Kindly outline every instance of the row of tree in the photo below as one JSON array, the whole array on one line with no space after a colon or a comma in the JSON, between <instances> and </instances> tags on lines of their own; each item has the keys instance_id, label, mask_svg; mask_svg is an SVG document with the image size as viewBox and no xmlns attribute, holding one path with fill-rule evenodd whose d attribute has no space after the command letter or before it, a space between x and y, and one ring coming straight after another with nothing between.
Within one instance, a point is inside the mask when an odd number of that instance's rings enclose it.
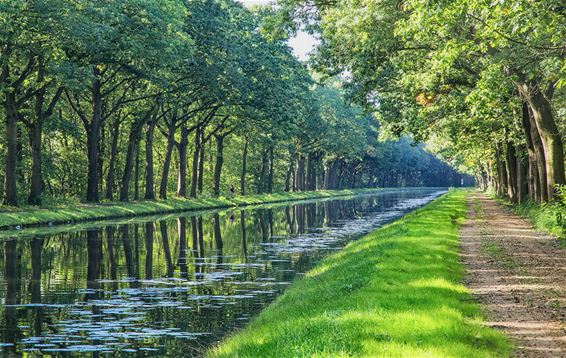
<instances>
[{"instance_id":1,"label":"row of tree","mask_svg":"<svg viewBox=\"0 0 566 358\"><path fill-rule=\"evenodd\" d=\"M321 34L321 43L314 63L317 69L328 74L344 73L348 79L352 97L376 111L382 125L395 134L409 133L420 140L429 140L431 147L451 163L459 166L475 176L483 186L491 186L501 195L517 202L531 198L541 203L554 198L557 186L565 184L563 139L566 114L566 25L566 6L562 0L531 1L527 0L494 1L464 0L447 1L431 0L354 0L332 1L304 0L282 0L280 10L273 18L292 30L301 22Z\"/></svg>"},{"instance_id":2,"label":"row of tree","mask_svg":"<svg viewBox=\"0 0 566 358\"><path fill-rule=\"evenodd\" d=\"M338 85L323 87L316 84L306 67L295 59L284 39L262 28L271 12L266 9L249 10L230 0L127 0L119 1L55 0L27 0L23 1L0 1L0 112L5 124L0 130L5 139L0 146L5 156L3 203L16 206L26 198L29 204L40 204L45 197L56 198L83 197L86 201L166 198L173 191L180 197L194 197L203 193L218 195L234 185L240 193L280 190L305 190L383 185L448 185L461 179L451 169L437 162L421 149L396 143L408 155L419 156L440 166L451 175L437 178L425 167L398 167L401 163L380 163L381 147L390 148L396 145L376 142L377 130L374 118L357 107L348 105Z\"/></svg>"}]
</instances>

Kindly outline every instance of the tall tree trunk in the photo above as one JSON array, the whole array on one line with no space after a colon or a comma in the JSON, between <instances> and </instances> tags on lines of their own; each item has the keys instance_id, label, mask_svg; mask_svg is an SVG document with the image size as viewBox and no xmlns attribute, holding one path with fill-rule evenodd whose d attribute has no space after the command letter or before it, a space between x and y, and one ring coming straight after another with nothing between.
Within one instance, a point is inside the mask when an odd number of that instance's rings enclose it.
<instances>
[{"instance_id":1,"label":"tall tree trunk","mask_svg":"<svg viewBox=\"0 0 566 358\"><path fill-rule=\"evenodd\" d=\"M117 157L119 137L120 121L120 116L116 116L112 128L112 141L111 145L110 158L108 170L106 181L106 199L112 201L114 198L115 176L115 170Z\"/></svg>"},{"instance_id":2,"label":"tall tree trunk","mask_svg":"<svg viewBox=\"0 0 566 358\"><path fill-rule=\"evenodd\" d=\"M204 170L205 156L205 151L206 143L204 137L204 133L201 133L200 149L199 153L198 178L198 183L197 185L198 189L198 193L199 195L203 193Z\"/></svg>"},{"instance_id":3,"label":"tall tree trunk","mask_svg":"<svg viewBox=\"0 0 566 358\"><path fill-rule=\"evenodd\" d=\"M286 174L285 185L285 191L289 193L292 189L292 184L291 180L294 173L295 161L295 154L293 153L290 160L289 167Z\"/></svg>"},{"instance_id":4,"label":"tall tree trunk","mask_svg":"<svg viewBox=\"0 0 566 358\"><path fill-rule=\"evenodd\" d=\"M498 143L496 150L496 161L498 176L498 185L497 194L502 197L507 194L507 174L504 161L502 157L501 148Z\"/></svg>"},{"instance_id":5,"label":"tall tree trunk","mask_svg":"<svg viewBox=\"0 0 566 358\"><path fill-rule=\"evenodd\" d=\"M7 93L5 96L5 123L6 153L5 162L4 185L4 192L3 205L18 206L17 195L17 167L18 145L18 133L17 128L18 118L18 114L15 95L14 93Z\"/></svg>"},{"instance_id":6,"label":"tall tree trunk","mask_svg":"<svg viewBox=\"0 0 566 358\"><path fill-rule=\"evenodd\" d=\"M528 176L529 194L531 198L537 202L541 202L541 197L539 176L537 159L537 155L535 149L533 135L531 124L530 113L528 105L525 101L522 106L522 125L524 132L527 152L528 154Z\"/></svg>"},{"instance_id":7,"label":"tall tree trunk","mask_svg":"<svg viewBox=\"0 0 566 358\"><path fill-rule=\"evenodd\" d=\"M528 179L529 171L529 162L528 157L524 157L524 149L521 150L517 149L515 153L521 153L516 156L517 158L517 201L520 203L527 201L529 194L529 177Z\"/></svg>"},{"instance_id":8,"label":"tall tree trunk","mask_svg":"<svg viewBox=\"0 0 566 358\"><path fill-rule=\"evenodd\" d=\"M195 131L195 146L193 154L192 175L191 182L191 186L190 197L195 198L197 197L198 175L199 160L201 141L201 133L202 131L200 127Z\"/></svg>"},{"instance_id":9,"label":"tall tree trunk","mask_svg":"<svg viewBox=\"0 0 566 358\"><path fill-rule=\"evenodd\" d=\"M145 160L146 164L145 177L145 190L144 199L149 200L155 199L155 190L154 169L153 148L153 144L155 127L157 123L157 118L155 114L153 119L146 124L145 152Z\"/></svg>"},{"instance_id":10,"label":"tall tree trunk","mask_svg":"<svg viewBox=\"0 0 566 358\"><path fill-rule=\"evenodd\" d=\"M224 135L215 135L216 143L216 160L214 173L213 186L214 195L219 197L220 193L220 184L222 168L224 160L223 156L224 142Z\"/></svg>"},{"instance_id":11,"label":"tall tree trunk","mask_svg":"<svg viewBox=\"0 0 566 358\"><path fill-rule=\"evenodd\" d=\"M518 185L517 181L518 177L517 168L517 159L514 145L510 142L507 142L506 147L506 158L505 162L507 174L507 184L508 182L507 190L507 194L510 200L515 203L517 202L517 193Z\"/></svg>"},{"instance_id":12,"label":"tall tree trunk","mask_svg":"<svg viewBox=\"0 0 566 358\"><path fill-rule=\"evenodd\" d=\"M178 144L179 160L179 167L177 187L177 193L176 193L178 197L186 197L187 193L186 187L187 183L187 158L188 136L188 129L185 124L181 128L181 135L180 140Z\"/></svg>"},{"instance_id":13,"label":"tall tree trunk","mask_svg":"<svg viewBox=\"0 0 566 358\"><path fill-rule=\"evenodd\" d=\"M536 124L529 106L529 115L531 134L537 166L538 174L538 190L541 203L549 200L548 183L548 179L545 153L541 137L536 125Z\"/></svg>"},{"instance_id":14,"label":"tall tree trunk","mask_svg":"<svg viewBox=\"0 0 566 358\"><path fill-rule=\"evenodd\" d=\"M98 192L102 193L104 189L103 187L104 175L104 166L105 152L106 136L106 132L104 124L101 127L101 131L98 148L98 174L99 172L98 185L99 185Z\"/></svg>"},{"instance_id":15,"label":"tall tree trunk","mask_svg":"<svg viewBox=\"0 0 566 358\"><path fill-rule=\"evenodd\" d=\"M555 191L555 185L563 185L566 181L564 170L564 152L563 143L558 129L556 125L550 101L547 99L538 86L522 84L519 89L529 104L532 111L533 117L543 145L546 162L547 186L548 199L552 201Z\"/></svg>"},{"instance_id":16,"label":"tall tree trunk","mask_svg":"<svg viewBox=\"0 0 566 358\"><path fill-rule=\"evenodd\" d=\"M242 154L242 166L240 178L240 193L241 195L245 195L246 191L246 178L247 164L248 144L248 139L246 136L244 139L244 144Z\"/></svg>"},{"instance_id":17,"label":"tall tree trunk","mask_svg":"<svg viewBox=\"0 0 566 358\"><path fill-rule=\"evenodd\" d=\"M168 124L167 143L166 151L162 171L161 181L160 184L159 195L161 199L167 199L167 193L169 174L173 151L175 143L174 137L175 133L175 127L174 123L172 124Z\"/></svg>"},{"instance_id":18,"label":"tall tree trunk","mask_svg":"<svg viewBox=\"0 0 566 358\"><path fill-rule=\"evenodd\" d=\"M30 193L27 202L31 205L37 205L41 204L41 197L43 190L42 161L42 153L41 149L42 143L43 124L42 121L34 121L29 128L29 141L31 150L32 162L31 172Z\"/></svg>"},{"instance_id":19,"label":"tall tree trunk","mask_svg":"<svg viewBox=\"0 0 566 358\"><path fill-rule=\"evenodd\" d=\"M99 70L95 66L94 71L95 79L92 88L92 116L90 124L86 127L87 135L87 150L88 168L87 179L86 202L99 202L99 156L100 136L102 121L102 103L101 82L99 78Z\"/></svg>"},{"instance_id":20,"label":"tall tree trunk","mask_svg":"<svg viewBox=\"0 0 566 358\"><path fill-rule=\"evenodd\" d=\"M299 155L298 157L297 166L297 172L296 176L297 184L296 182L297 190L298 191L304 191L305 187L304 188L305 180L304 170L305 168L305 160L303 155Z\"/></svg>"},{"instance_id":21,"label":"tall tree trunk","mask_svg":"<svg viewBox=\"0 0 566 358\"><path fill-rule=\"evenodd\" d=\"M272 144L269 149L269 170L268 175L267 192L269 193L273 193L273 188L274 168L274 148Z\"/></svg>"},{"instance_id":22,"label":"tall tree trunk","mask_svg":"<svg viewBox=\"0 0 566 358\"><path fill-rule=\"evenodd\" d=\"M134 183L134 200L139 200L139 195L140 183L139 185L140 177L140 140L141 140L138 136L138 141L136 145L135 158L135 162Z\"/></svg>"},{"instance_id":23,"label":"tall tree trunk","mask_svg":"<svg viewBox=\"0 0 566 358\"><path fill-rule=\"evenodd\" d=\"M263 193L265 189L265 178L268 165L268 150L264 150L263 152L262 159L261 168L260 170L257 191L258 194Z\"/></svg>"},{"instance_id":24,"label":"tall tree trunk","mask_svg":"<svg viewBox=\"0 0 566 358\"><path fill-rule=\"evenodd\" d=\"M63 88L59 87L54 94L49 103L46 103L46 98L47 88L43 87L35 92L34 111L34 118L24 122L28 129L29 138L32 160L30 184L30 192L28 198L28 204L35 205L41 204L41 197L43 192L44 186L42 167L42 139L43 129L45 122L51 115L63 92ZM40 83L45 80L44 75L45 68L43 59L40 57L38 65L37 76L37 81Z\"/></svg>"},{"instance_id":25,"label":"tall tree trunk","mask_svg":"<svg viewBox=\"0 0 566 358\"><path fill-rule=\"evenodd\" d=\"M130 131L129 135L129 139L127 151L125 161L124 169L121 182L120 193L120 201L129 201L130 183L134 166L137 161L136 159L139 145L140 135L139 127L134 123Z\"/></svg>"},{"instance_id":26,"label":"tall tree trunk","mask_svg":"<svg viewBox=\"0 0 566 358\"><path fill-rule=\"evenodd\" d=\"M315 190L316 188L316 157L313 153L309 153L307 157L306 169L305 188L307 190Z\"/></svg>"}]
</instances>

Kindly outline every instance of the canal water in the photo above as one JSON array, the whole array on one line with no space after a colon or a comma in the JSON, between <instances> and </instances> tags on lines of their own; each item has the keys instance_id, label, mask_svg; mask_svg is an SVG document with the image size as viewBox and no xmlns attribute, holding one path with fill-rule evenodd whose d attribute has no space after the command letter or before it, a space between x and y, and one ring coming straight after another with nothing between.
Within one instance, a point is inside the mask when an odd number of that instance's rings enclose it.
<instances>
[{"instance_id":1,"label":"canal water","mask_svg":"<svg viewBox=\"0 0 566 358\"><path fill-rule=\"evenodd\" d=\"M225 336L241 328L288 287L292 280L302 275L326 255L343 247L346 243L427 203L446 191L438 189L395 189L367 195L252 208L181 214L177 217L167 216L150 221L91 228L79 231L0 241L0 355L18 354L65 356L89 355L98 356L199 356Z\"/></svg>"}]
</instances>

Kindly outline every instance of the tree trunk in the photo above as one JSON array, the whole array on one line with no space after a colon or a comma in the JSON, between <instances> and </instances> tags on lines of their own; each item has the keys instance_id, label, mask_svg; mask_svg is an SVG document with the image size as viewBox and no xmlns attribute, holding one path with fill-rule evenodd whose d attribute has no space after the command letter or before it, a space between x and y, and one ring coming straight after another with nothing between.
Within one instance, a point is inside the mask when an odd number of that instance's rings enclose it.
<instances>
[{"instance_id":1,"label":"tree trunk","mask_svg":"<svg viewBox=\"0 0 566 358\"><path fill-rule=\"evenodd\" d=\"M187 193L186 187L187 181L187 158L188 136L188 129L184 124L181 128L181 136L180 141L178 145L179 159L179 167L177 187L177 193L176 193L178 197L186 197Z\"/></svg>"},{"instance_id":2,"label":"tree trunk","mask_svg":"<svg viewBox=\"0 0 566 358\"><path fill-rule=\"evenodd\" d=\"M542 140L531 111L529 109L529 115L531 134L537 166L538 174L538 189L540 201L541 203L549 200L548 185L548 177L546 169L546 158Z\"/></svg>"},{"instance_id":3,"label":"tree trunk","mask_svg":"<svg viewBox=\"0 0 566 358\"><path fill-rule=\"evenodd\" d=\"M106 140L105 136L106 132L105 127L102 123L101 128L99 141L98 148L98 172L99 176L98 181L98 193L102 193L104 189L103 187L104 173L105 146Z\"/></svg>"},{"instance_id":4,"label":"tree trunk","mask_svg":"<svg viewBox=\"0 0 566 358\"><path fill-rule=\"evenodd\" d=\"M522 125L524 132L527 152L528 154L528 184L529 188L528 191L531 198L537 202L541 202L541 197L539 176L537 159L537 155L535 149L529 109L528 105L525 101L522 106Z\"/></svg>"},{"instance_id":5,"label":"tree trunk","mask_svg":"<svg viewBox=\"0 0 566 358\"><path fill-rule=\"evenodd\" d=\"M297 190L298 191L304 191L305 187L304 188L305 177L304 173L305 161L304 157L301 155L298 156L297 167L297 172L296 176L297 184L296 182Z\"/></svg>"},{"instance_id":6,"label":"tree trunk","mask_svg":"<svg viewBox=\"0 0 566 358\"><path fill-rule=\"evenodd\" d=\"M112 133L112 139L110 157L109 166L106 181L106 198L111 201L114 199L115 175L115 170L117 157L119 136L120 122L119 116L116 116L115 120L113 124Z\"/></svg>"},{"instance_id":7,"label":"tree trunk","mask_svg":"<svg viewBox=\"0 0 566 358\"><path fill-rule=\"evenodd\" d=\"M134 166L136 161L137 152L137 148L139 144L139 140L140 134L139 128L134 122L130 131L129 138L128 146L126 156L124 169L121 183L120 194L120 201L129 201L130 183Z\"/></svg>"},{"instance_id":8,"label":"tree trunk","mask_svg":"<svg viewBox=\"0 0 566 358\"><path fill-rule=\"evenodd\" d=\"M195 135L195 146L193 154L192 175L191 182L191 186L190 197L195 198L197 197L198 173L199 164L199 160L201 141L201 129L197 128Z\"/></svg>"},{"instance_id":9,"label":"tree trunk","mask_svg":"<svg viewBox=\"0 0 566 358\"><path fill-rule=\"evenodd\" d=\"M566 182L564 170L564 158L563 145L559 130L556 125L551 105L549 101L537 86L522 84L519 89L529 104L532 111L533 117L541 139L544 150L547 179L546 188L547 186L548 199L552 201L555 191L555 185L562 185Z\"/></svg>"},{"instance_id":10,"label":"tree trunk","mask_svg":"<svg viewBox=\"0 0 566 358\"><path fill-rule=\"evenodd\" d=\"M291 180L295 170L295 153L291 154L291 159L289 165L289 167L286 174L285 185L285 191L289 193L292 189L292 184Z\"/></svg>"},{"instance_id":11,"label":"tree trunk","mask_svg":"<svg viewBox=\"0 0 566 358\"><path fill-rule=\"evenodd\" d=\"M145 172L145 192L144 199L149 200L155 200L155 191L154 170L153 147L154 132L157 122L156 117L154 114L154 118L146 124L145 152L146 171Z\"/></svg>"},{"instance_id":12,"label":"tree trunk","mask_svg":"<svg viewBox=\"0 0 566 358\"><path fill-rule=\"evenodd\" d=\"M42 141L42 128L43 126L42 121L34 121L29 128L29 141L31 150L32 162L31 172L30 193L27 202L31 205L37 205L41 204L41 197L43 190L42 163L42 155L41 151Z\"/></svg>"},{"instance_id":13,"label":"tree trunk","mask_svg":"<svg viewBox=\"0 0 566 358\"><path fill-rule=\"evenodd\" d=\"M134 199L135 201L139 200L139 192L140 184L139 186L140 174L139 176L140 170L140 140L142 140L138 137L136 146L135 157L135 163L134 184Z\"/></svg>"},{"instance_id":14,"label":"tree trunk","mask_svg":"<svg viewBox=\"0 0 566 358\"><path fill-rule=\"evenodd\" d=\"M262 161L261 166L258 183L257 189L257 193L260 194L264 192L265 188L265 177L267 169L268 163L268 151L264 150L262 157Z\"/></svg>"},{"instance_id":15,"label":"tree trunk","mask_svg":"<svg viewBox=\"0 0 566 358\"><path fill-rule=\"evenodd\" d=\"M198 183L197 185L198 189L198 193L199 195L203 193L204 168L205 156L205 144L204 135L202 132L201 134L200 149L199 153L198 178Z\"/></svg>"},{"instance_id":16,"label":"tree trunk","mask_svg":"<svg viewBox=\"0 0 566 358\"><path fill-rule=\"evenodd\" d=\"M316 176L315 163L316 159L314 155L315 154L309 153L308 157L307 158L306 168L305 189L308 190L315 190L316 186Z\"/></svg>"},{"instance_id":17,"label":"tree trunk","mask_svg":"<svg viewBox=\"0 0 566 358\"><path fill-rule=\"evenodd\" d=\"M510 142L507 142L506 147L506 158L505 162L507 175L507 194L512 203L517 203L517 193L518 185L517 181L518 177L517 168L517 159L514 145Z\"/></svg>"},{"instance_id":18,"label":"tree trunk","mask_svg":"<svg viewBox=\"0 0 566 358\"><path fill-rule=\"evenodd\" d=\"M524 148L522 151L516 150L516 152L523 152L517 155L517 200L519 203L523 203L528 200L529 192L529 180L528 176L529 172L528 159L524 155Z\"/></svg>"},{"instance_id":19,"label":"tree trunk","mask_svg":"<svg viewBox=\"0 0 566 358\"><path fill-rule=\"evenodd\" d=\"M242 167L240 179L240 193L241 195L245 195L246 190L246 175L247 167L246 169L247 163L248 144L248 140L247 136L244 140L244 144L242 154Z\"/></svg>"},{"instance_id":20,"label":"tree trunk","mask_svg":"<svg viewBox=\"0 0 566 358\"><path fill-rule=\"evenodd\" d=\"M273 188L274 168L274 149L272 144L269 149L269 170L268 175L267 192L271 194L273 192Z\"/></svg>"},{"instance_id":21,"label":"tree trunk","mask_svg":"<svg viewBox=\"0 0 566 358\"><path fill-rule=\"evenodd\" d=\"M501 150L500 146L497 144L496 153L496 161L498 176L498 181L497 194L502 197L507 194L507 175L505 165L502 159Z\"/></svg>"},{"instance_id":22,"label":"tree trunk","mask_svg":"<svg viewBox=\"0 0 566 358\"><path fill-rule=\"evenodd\" d=\"M214 180L213 189L215 197L220 195L220 184L222 168L224 160L223 156L224 142L224 135L215 135L216 143L216 160L214 174Z\"/></svg>"},{"instance_id":23,"label":"tree trunk","mask_svg":"<svg viewBox=\"0 0 566 358\"><path fill-rule=\"evenodd\" d=\"M3 205L8 205L17 206L17 169L18 135L17 131L18 115L16 101L14 93L7 93L5 100L5 113L6 125L5 129L6 147L4 189Z\"/></svg>"},{"instance_id":24,"label":"tree trunk","mask_svg":"<svg viewBox=\"0 0 566 358\"><path fill-rule=\"evenodd\" d=\"M91 121L87 126L86 130L87 134L87 148L88 170L87 179L86 202L99 202L99 157L100 131L102 123L102 100L101 87L102 85L99 79L99 70L95 67L94 71L95 79L92 88L92 116Z\"/></svg>"},{"instance_id":25,"label":"tree trunk","mask_svg":"<svg viewBox=\"0 0 566 358\"><path fill-rule=\"evenodd\" d=\"M161 182L160 183L159 195L161 199L167 199L168 180L171 162L172 156L173 151L175 143L174 139L175 131L175 125L169 124L168 123L167 144L164 162L162 170Z\"/></svg>"}]
</instances>

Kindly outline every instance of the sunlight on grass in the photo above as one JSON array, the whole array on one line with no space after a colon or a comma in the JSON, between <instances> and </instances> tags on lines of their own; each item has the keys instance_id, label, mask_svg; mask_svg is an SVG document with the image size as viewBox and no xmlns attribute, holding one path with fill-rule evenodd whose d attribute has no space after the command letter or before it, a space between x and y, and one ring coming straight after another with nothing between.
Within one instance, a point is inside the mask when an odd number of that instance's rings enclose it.
<instances>
[{"instance_id":1,"label":"sunlight on grass","mask_svg":"<svg viewBox=\"0 0 566 358\"><path fill-rule=\"evenodd\" d=\"M457 227L465 213L465 192L454 191L430 205L349 245L342 251L328 257L294 284L243 331L228 339L209 352L210 357L338 357L342 356L393 357L488 357L507 356L512 346L500 333L482 325L481 313L477 304L473 303L467 290L461 283L463 269L459 261Z\"/></svg>"}]
</instances>

